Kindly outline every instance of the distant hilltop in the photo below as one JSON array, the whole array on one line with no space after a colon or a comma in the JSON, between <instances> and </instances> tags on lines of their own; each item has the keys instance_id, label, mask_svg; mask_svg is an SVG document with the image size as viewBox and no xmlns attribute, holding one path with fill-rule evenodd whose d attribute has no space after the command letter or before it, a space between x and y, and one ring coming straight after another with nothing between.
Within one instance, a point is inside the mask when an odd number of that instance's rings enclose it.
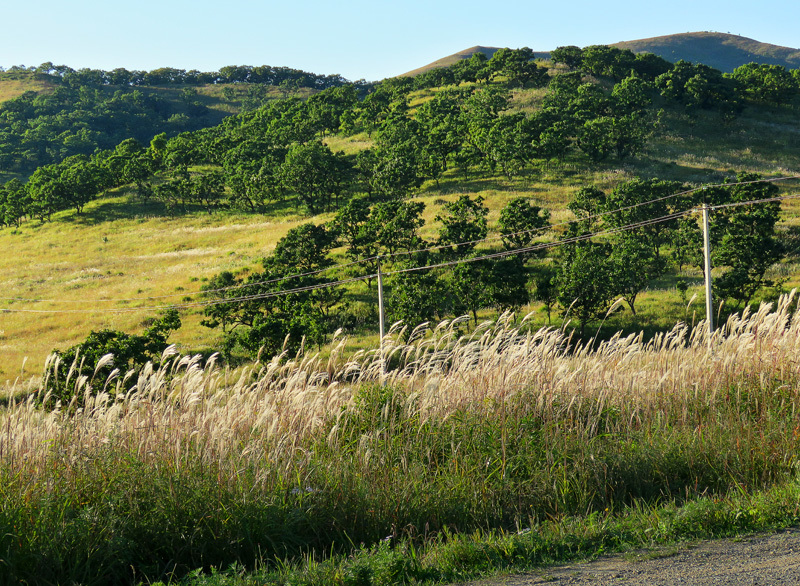
<instances>
[{"instance_id":1,"label":"distant hilltop","mask_svg":"<svg viewBox=\"0 0 800 586\"><path fill-rule=\"evenodd\" d=\"M760 42L749 38L731 34L712 32L694 32L656 37L645 39L615 43L614 46L636 52L651 52L671 62L676 62L681 59L697 63L702 63L726 72L732 72L736 67L751 62L780 65L790 69L800 68L800 49L786 47Z\"/></svg>"},{"instance_id":2,"label":"distant hilltop","mask_svg":"<svg viewBox=\"0 0 800 586\"><path fill-rule=\"evenodd\" d=\"M786 47L760 42L743 36L714 32L692 32L614 43L610 46L628 49L635 53L648 52L653 53L673 63L682 60L705 64L725 72L732 72L736 67L751 62L780 65L790 69L800 68L800 49ZM460 60L468 59L474 54L480 52L490 58L500 48L496 47L475 46L434 61L429 64L402 75L413 76L438 67L448 67ZM533 50L537 58L549 59L550 52Z\"/></svg>"}]
</instances>

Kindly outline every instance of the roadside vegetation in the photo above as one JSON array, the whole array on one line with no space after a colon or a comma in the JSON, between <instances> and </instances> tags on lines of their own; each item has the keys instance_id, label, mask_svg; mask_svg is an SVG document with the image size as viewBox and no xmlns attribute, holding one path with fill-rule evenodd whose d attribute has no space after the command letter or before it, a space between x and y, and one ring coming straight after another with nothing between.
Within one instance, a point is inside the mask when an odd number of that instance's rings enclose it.
<instances>
[{"instance_id":1,"label":"roadside vegetation","mask_svg":"<svg viewBox=\"0 0 800 586\"><path fill-rule=\"evenodd\" d=\"M55 410L40 410L41 389L8 404L1 414L4 575L37 582L113 583L178 579L197 569L260 571L252 579L274 583L363 584L453 581L504 567L520 567L623 547L788 525L797 521L797 369L800 335L793 296L787 296L775 308L732 319L709 341L704 323L691 330L682 324L650 341L630 335L584 346L559 330L524 331L506 316L463 337L458 322L440 324L434 334L391 332L383 349L323 359L312 355L284 356L236 373L202 357L164 355L160 367L148 366L137 375L79 377L73 364L52 360L46 375L75 387L74 399Z\"/></svg>"}]
</instances>

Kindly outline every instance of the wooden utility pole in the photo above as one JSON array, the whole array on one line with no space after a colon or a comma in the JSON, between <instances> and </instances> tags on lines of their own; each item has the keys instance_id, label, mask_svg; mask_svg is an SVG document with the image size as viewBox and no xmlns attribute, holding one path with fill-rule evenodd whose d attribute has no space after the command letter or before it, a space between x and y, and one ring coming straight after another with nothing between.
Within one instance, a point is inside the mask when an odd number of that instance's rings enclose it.
<instances>
[{"instance_id":1,"label":"wooden utility pole","mask_svg":"<svg viewBox=\"0 0 800 586\"><path fill-rule=\"evenodd\" d=\"M710 248L709 227L709 209L708 205L704 203L702 208L703 216L703 231L704 253L705 292L706 300L706 313L710 338L714 331L714 322L711 273Z\"/></svg>"},{"instance_id":2,"label":"wooden utility pole","mask_svg":"<svg viewBox=\"0 0 800 586\"><path fill-rule=\"evenodd\" d=\"M381 378L382 380L385 372L384 355L384 348L383 348L385 332L385 319L384 306L383 287L380 257L379 255L377 258L377 271L378 293L379 315L379 343Z\"/></svg>"}]
</instances>

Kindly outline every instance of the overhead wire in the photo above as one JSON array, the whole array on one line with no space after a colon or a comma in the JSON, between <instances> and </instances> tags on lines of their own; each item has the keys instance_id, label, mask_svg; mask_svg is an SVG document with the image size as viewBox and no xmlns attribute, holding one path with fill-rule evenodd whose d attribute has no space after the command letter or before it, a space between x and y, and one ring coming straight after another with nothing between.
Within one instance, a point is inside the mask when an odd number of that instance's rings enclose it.
<instances>
[{"instance_id":1,"label":"overhead wire","mask_svg":"<svg viewBox=\"0 0 800 586\"><path fill-rule=\"evenodd\" d=\"M733 183L723 183L706 185L623 207L598 213L581 218L566 221L542 227L491 236L480 239L452 244L437 245L409 251L398 251L391 254L381 255L382 258L391 258L395 256L411 255L426 252L436 251L447 248L478 244L501 239L512 236L541 233L572 224L579 221L597 219L609 215L627 211L640 207L656 203L710 188L752 184L757 183L784 181L794 179L800 179L800 174L768 179L763 179Z\"/></svg>"},{"instance_id":2,"label":"overhead wire","mask_svg":"<svg viewBox=\"0 0 800 586\"><path fill-rule=\"evenodd\" d=\"M156 296L148 296L128 298L111 298L86 300L50 299L33 299L17 297L0 297L0 301L52 302L57 303L120 302L129 302L154 300L182 296L184 297L193 295L215 293L233 290L251 286L271 284L296 278L316 275L336 269L343 269L358 264L371 259L366 259L342 264L336 265L302 273L295 273L284 276L261 281L256 281L211 289L202 289L198 291L190 292L185 291Z\"/></svg>"},{"instance_id":3,"label":"overhead wire","mask_svg":"<svg viewBox=\"0 0 800 586\"><path fill-rule=\"evenodd\" d=\"M375 278L377 273L290 289L233 297L175 304L121 308L102 308L63 310L45 310L0 308L0 312L27 313L94 313L100 310L115 313L184 309L263 299L341 285ZM387 276L397 274L439 268L483 260L507 257L517 254L547 249L672 220L699 211L695 207L688 209L618 227L580 235L552 242L545 242L479 256L416 267L411 267L383 272ZM207 294L270 284L294 278L317 275L330 270L345 268L373 260L378 258L374 256L340 265L335 265L321 269L267 280L239 284L227 287L199 291L192 294ZM740 185L747 183L759 183L771 180L760 180L733 184L722 184L693 189L618 209L574 219L557 225L567 225L590 220L704 189L708 187ZM710 206L710 210L778 201L799 198L800 194L789 195ZM184 292L171 295L110 300L79 300L86 302L106 301L129 302L143 300L153 300L188 294ZM62 302L71 300L53 300L14 298L0 298L4 300L36 302ZM446 247L461 246L488 241L488 239L458 243ZM499 237L528 233L534 231L522 231L517 233L500 235ZM444 245L421 250L419 252L444 248ZM773 179L772 181L800 178L800 176ZM381 258L391 257L396 255L381 255Z\"/></svg>"},{"instance_id":4,"label":"overhead wire","mask_svg":"<svg viewBox=\"0 0 800 586\"><path fill-rule=\"evenodd\" d=\"M260 293L229 298L223 298L179 304L118 308L103 308L102 311L118 313L123 313L204 307L257 300L336 286L376 278L378 273L376 273L324 283L319 283L302 287ZM635 223L616 229L601 231L577 236L569 239L523 247L481 256L435 264L396 270L383 273L389 275L424 270L487 259L498 258L535 250L563 245L623 230L666 221L684 215L692 210L671 214L658 218ZM30 313L95 313L99 308L87 309L55 310L17 309L1 308L1 312ZM243 288L256 284L244 284Z\"/></svg>"},{"instance_id":5,"label":"overhead wire","mask_svg":"<svg viewBox=\"0 0 800 586\"><path fill-rule=\"evenodd\" d=\"M118 308L107 308L52 310L20 309L0 308L0 312L25 313L73 313L94 313L98 311L117 313L127 313L143 311L154 311L176 309L184 309L213 306L231 303L258 300L337 286L374 278L378 275L372 274L352 278L315 284L297 288L266 292L233 298L223 298L187 303L167 305Z\"/></svg>"}]
</instances>

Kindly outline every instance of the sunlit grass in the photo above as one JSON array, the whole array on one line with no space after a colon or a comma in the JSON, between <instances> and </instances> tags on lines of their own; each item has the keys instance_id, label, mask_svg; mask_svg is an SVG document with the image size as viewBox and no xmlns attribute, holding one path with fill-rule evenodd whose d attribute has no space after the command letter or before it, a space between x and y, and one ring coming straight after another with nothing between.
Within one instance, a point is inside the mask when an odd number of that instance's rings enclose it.
<instances>
[{"instance_id":1,"label":"sunlit grass","mask_svg":"<svg viewBox=\"0 0 800 586\"><path fill-rule=\"evenodd\" d=\"M714 534L768 525L771 511L753 503L744 517L716 517L710 499L726 501L733 512L743 510L734 495L782 487L796 478L800 440L796 431L800 353L800 322L791 297L784 297L775 312L765 305L757 313L731 319L709 340L703 323L692 329L681 323L656 338L617 335L604 342L579 343L559 329L530 329L506 316L461 337L463 321L443 322L432 331L392 332L383 347L348 355L340 342L326 360L314 355L277 357L237 371L197 358L165 355L163 365L130 378L121 373L108 381L74 381L84 400L49 413L38 408L34 397L10 402L0 414L1 525L10 545L2 571L7 577L94 584L177 577L193 569L235 563L274 568L375 546L383 540L415 547L440 544L426 561L443 571L443 555L467 574L495 566L477 562L486 536L520 533L542 526L586 534L621 521L629 509L661 515L654 538ZM692 503L682 514L656 512L655 507ZM66 376L70 365L51 365L49 376ZM467 542L472 534L477 548L449 551ZM784 508L774 523L798 513Z\"/></svg>"},{"instance_id":2,"label":"sunlit grass","mask_svg":"<svg viewBox=\"0 0 800 586\"><path fill-rule=\"evenodd\" d=\"M306 221L325 222L333 216L331 212L312 218L293 208L293 204L274 204L263 217L230 212L208 214L196 212L170 218L155 204L138 204L123 190L89 204L82 216L65 210L47 224L29 220L18 229L0 229L0 245L7 253L0 262L5 297L60 300L58 304L0 303L0 308L58 309L74 306L63 301L91 303L92 313L50 314L0 313L0 380L14 380L27 356L26 373L38 372L49 350L75 344L93 330L106 327L137 332L152 312L114 314L105 307L152 307L179 302L197 292L203 281L223 270L239 271L257 267L260 260L290 228ZM591 184L607 190L638 176L678 180L695 184L718 182L740 170L753 170L772 177L800 171L796 148L800 130L794 108L765 112L749 109L730 124L722 124L717 114L701 112L693 120L673 111L666 111L666 124L653 135L643 155L620 162L612 160L600 165L589 165L580 153L573 153L563 162L535 162L511 181L497 172L473 169L467 174L451 167L437 182L428 180L414 196L426 204L422 236L434 242L440 228L434 220L443 203L464 195L485 197L490 225L494 229L502 207L516 197L528 197L533 203L551 210L551 222L560 223L573 218L566 206L578 188ZM182 350L208 352L217 347L219 333L200 326L201 312L191 309L182 315L184 326L171 338ZM628 329L642 323L665 325L684 316L682 311L665 316L658 309L661 292L646 292L639 317L626 325L624 316L611 316L612 324ZM370 146L371 138L361 134L349 137L330 136L325 139L331 148L352 154ZM512 102L513 107L537 107L545 90L515 90ZM785 201L782 225L794 226L800 216L800 201ZM171 297L106 304L102 300L175 295ZM793 285L798 279L784 267L782 275ZM220 90L199 89L216 100ZM784 194L796 188L796 184L781 184ZM375 332L357 332L368 343ZM433 92L418 92L417 99L427 99ZM335 258L344 260L340 250Z\"/></svg>"}]
</instances>

